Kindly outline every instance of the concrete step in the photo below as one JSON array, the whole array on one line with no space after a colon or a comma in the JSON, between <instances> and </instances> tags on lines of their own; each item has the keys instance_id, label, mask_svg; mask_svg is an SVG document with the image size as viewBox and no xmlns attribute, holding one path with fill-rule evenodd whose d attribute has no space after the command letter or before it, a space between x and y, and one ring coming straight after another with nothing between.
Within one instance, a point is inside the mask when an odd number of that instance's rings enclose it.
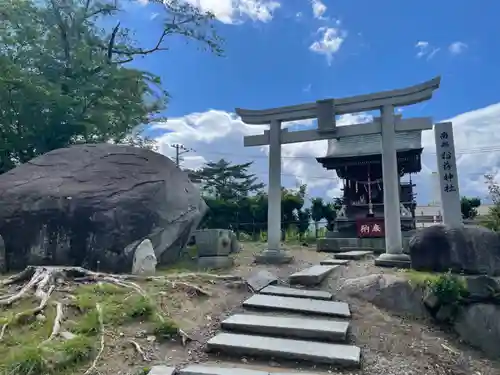
<instances>
[{"instance_id":1,"label":"concrete step","mask_svg":"<svg viewBox=\"0 0 500 375\"><path fill-rule=\"evenodd\" d=\"M256 294L243 302L243 307L249 308L270 310L279 311L288 311L298 313L321 315L336 317L349 318L351 315L349 307L347 303L341 302L328 301L300 298Z\"/></svg>"},{"instance_id":2,"label":"concrete step","mask_svg":"<svg viewBox=\"0 0 500 375\"><path fill-rule=\"evenodd\" d=\"M210 351L216 351L241 356L259 356L272 357L278 359L286 359L298 361L305 361L317 363L323 363L332 365L353 366L359 367L360 363L360 348L350 345L345 345L278 338L229 333L219 333L207 342L207 349Z\"/></svg>"},{"instance_id":3,"label":"concrete step","mask_svg":"<svg viewBox=\"0 0 500 375\"><path fill-rule=\"evenodd\" d=\"M247 284L251 287L253 291L257 292L269 285L278 283L277 277L268 271L264 270L261 270L250 275L246 280Z\"/></svg>"},{"instance_id":4,"label":"concrete step","mask_svg":"<svg viewBox=\"0 0 500 375\"><path fill-rule=\"evenodd\" d=\"M249 314L236 314L228 318L221 323L221 327L226 330L231 331L269 336L273 336L302 339L309 339L321 341L337 342L341 342L346 340L349 327L349 321L339 321L324 319L278 316L257 315Z\"/></svg>"},{"instance_id":5,"label":"concrete step","mask_svg":"<svg viewBox=\"0 0 500 375\"><path fill-rule=\"evenodd\" d=\"M162 365L157 365L152 367L148 373L148 375L174 375L176 368L174 367Z\"/></svg>"},{"instance_id":6,"label":"concrete step","mask_svg":"<svg viewBox=\"0 0 500 375\"><path fill-rule=\"evenodd\" d=\"M321 266L322 265L347 265L349 262L349 260L339 259L329 258L331 259L327 259L320 261Z\"/></svg>"},{"instance_id":7,"label":"concrete step","mask_svg":"<svg viewBox=\"0 0 500 375\"><path fill-rule=\"evenodd\" d=\"M340 247L340 251L342 252L359 251L370 251L376 253L386 252L384 251L386 250L381 248L365 247Z\"/></svg>"},{"instance_id":8,"label":"concrete step","mask_svg":"<svg viewBox=\"0 0 500 375\"><path fill-rule=\"evenodd\" d=\"M313 290L293 288L288 287L276 286L269 286L258 292L261 294L282 296L286 296L300 298L305 298L325 300L331 300L333 296L329 292L318 290Z\"/></svg>"},{"instance_id":9,"label":"concrete step","mask_svg":"<svg viewBox=\"0 0 500 375\"><path fill-rule=\"evenodd\" d=\"M221 367L213 365L190 365L185 368L178 371L178 375L319 375L315 374L300 372L292 372L292 370L288 371L281 369L276 369L276 371L267 371L272 369L267 368L264 370L244 368L234 367Z\"/></svg>"},{"instance_id":10,"label":"concrete step","mask_svg":"<svg viewBox=\"0 0 500 375\"><path fill-rule=\"evenodd\" d=\"M352 251L340 253L336 253L335 256L336 259L351 260L359 260L364 258L369 255L373 255L373 251L368 251L354 250L356 251Z\"/></svg>"},{"instance_id":11,"label":"concrete step","mask_svg":"<svg viewBox=\"0 0 500 375\"><path fill-rule=\"evenodd\" d=\"M339 267L334 265L329 266L323 265L316 265L295 273L289 276L289 280L290 284L299 284L308 286L312 286L320 284L334 269Z\"/></svg>"}]
</instances>

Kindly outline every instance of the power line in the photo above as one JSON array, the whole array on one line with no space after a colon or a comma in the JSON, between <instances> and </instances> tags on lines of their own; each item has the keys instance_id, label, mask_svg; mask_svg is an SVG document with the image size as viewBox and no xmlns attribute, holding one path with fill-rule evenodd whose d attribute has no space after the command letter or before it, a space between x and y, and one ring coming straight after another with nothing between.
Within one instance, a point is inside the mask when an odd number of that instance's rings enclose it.
<instances>
[{"instance_id":1,"label":"power line","mask_svg":"<svg viewBox=\"0 0 500 375\"><path fill-rule=\"evenodd\" d=\"M478 154L496 152L500 152L500 145L493 145L490 146L475 148L456 150L455 153L457 156ZM282 159L305 159L314 160L322 156L298 155L294 156L281 156ZM239 157L243 156L243 155L234 153L221 152L213 151L204 152L204 154L212 155L231 156ZM244 155L246 158L254 158L261 159L259 158L267 159L269 155L259 154L254 155ZM436 152L426 152L425 155L436 155Z\"/></svg>"},{"instance_id":2,"label":"power line","mask_svg":"<svg viewBox=\"0 0 500 375\"><path fill-rule=\"evenodd\" d=\"M184 145L180 144L172 144L171 147L173 147L175 150L175 162L177 167L180 167L181 157L181 155L185 154L189 152L194 152L195 150L191 148L186 148Z\"/></svg>"}]
</instances>

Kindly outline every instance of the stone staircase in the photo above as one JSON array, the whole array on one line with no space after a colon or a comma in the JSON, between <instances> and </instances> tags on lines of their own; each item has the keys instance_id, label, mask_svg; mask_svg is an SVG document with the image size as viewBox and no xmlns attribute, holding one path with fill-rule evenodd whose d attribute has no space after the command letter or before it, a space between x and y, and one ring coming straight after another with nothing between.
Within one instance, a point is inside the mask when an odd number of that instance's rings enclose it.
<instances>
[{"instance_id":1,"label":"stone staircase","mask_svg":"<svg viewBox=\"0 0 500 375\"><path fill-rule=\"evenodd\" d=\"M346 367L360 367L361 349L347 342L351 313L347 303L334 301L332 294L326 291L296 288L290 285L317 286L335 269L347 263L342 260L339 264L327 265L316 265L291 275L288 281L290 286L276 285L278 281L273 275L266 271L260 271L248 281L255 294L243 302L244 312L232 315L221 323L221 330L207 342L207 352L223 353L229 356L272 358L279 360L289 360ZM275 372L229 366L222 367L197 364L180 370L175 374L184 375L293 375L292 370L280 369ZM175 373L175 369L165 367L163 372L156 372L154 367L149 375L170 375Z\"/></svg>"}]
</instances>

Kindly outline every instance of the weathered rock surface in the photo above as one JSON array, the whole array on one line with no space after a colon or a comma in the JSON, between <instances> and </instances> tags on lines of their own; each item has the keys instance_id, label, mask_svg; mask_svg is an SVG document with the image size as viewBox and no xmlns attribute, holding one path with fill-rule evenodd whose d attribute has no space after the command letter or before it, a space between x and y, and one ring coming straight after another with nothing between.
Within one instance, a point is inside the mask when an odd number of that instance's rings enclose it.
<instances>
[{"instance_id":1,"label":"weathered rock surface","mask_svg":"<svg viewBox=\"0 0 500 375\"><path fill-rule=\"evenodd\" d=\"M496 298L500 297L500 278L496 278L483 275L478 276L469 276L465 278L467 291L469 295L468 296L469 299L477 301L487 301Z\"/></svg>"},{"instance_id":2,"label":"weathered rock surface","mask_svg":"<svg viewBox=\"0 0 500 375\"><path fill-rule=\"evenodd\" d=\"M29 264L80 265L86 267L117 272L131 272L135 247L147 237L151 240L159 264L175 261L205 212L207 208L198 190L190 181L186 173L178 169L172 161L163 155L141 148L108 144L79 145L53 151L32 160L0 176L0 234L5 241L7 265L10 270L22 268Z\"/></svg>"},{"instance_id":3,"label":"weathered rock surface","mask_svg":"<svg viewBox=\"0 0 500 375\"><path fill-rule=\"evenodd\" d=\"M418 230L410 241L409 245L412 267L417 270L443 272L450 270L457 272L464 272L470 274L485 274L493 276L500 275L500 235L484 227L469 225L459 228L451 228L445 225L434 225L429 227Z\"/></svg>"},{"instance_id":4,"label":"weathered rock surface","mask_svg":"<svg viewBox=\"0 0 500 375\"><path fill-rule=\"evenodd\" d=\"M6 256L4 240L0 234L0 272L5 272L7 267L6 262Z\"/></svg>"},{"instance_id":5,"label":"weathered rock surface","mask_svg":"<svg viewBox=\"0 0 500 375\"><path fill-rule=\"evenodd\" d=\"M423 303L423 291L421 288L412 286L404 277L400 276L385 274L375 274L352 279L347 279L341 287L340 292L372 303L378 307L403 315L410 315L417 318L425 318L428 314Z\"/></svg>"},{"instance_id":6,"label":"weathered rock surface","mask_svg":"<svg viewBox=\"0 0 500 375\"><path fill-rule=\"evenodd\" d=\"M500 306L487 304L473 304L462 308L455 321L454 329L465 342L481 350L489 356L500 358Z\"/></svg>"}]
</instances>

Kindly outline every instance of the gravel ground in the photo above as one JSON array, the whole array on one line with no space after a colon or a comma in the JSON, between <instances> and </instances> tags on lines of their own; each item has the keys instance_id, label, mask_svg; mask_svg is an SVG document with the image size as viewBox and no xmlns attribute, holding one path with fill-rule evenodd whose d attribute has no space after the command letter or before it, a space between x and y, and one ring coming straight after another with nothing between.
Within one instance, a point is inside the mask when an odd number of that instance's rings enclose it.
<instances>
[{"instance_id":1,"label":"gravel ground","mask_svg":"<svg viewBox=\"0 0 500 375\"><path fill-rule=\"evenodd\" d=\"M205 342L219 330L219 322L235 312L241 311L241 304L251 293L244 288L235 288L221 287L210 301L193 307L194 313L186 308L187 319L193 319L193 329L189 332L196 339L184 348L177 344L165 345L156 348L158 362L179 366L202 362L222 364L226 366L245 367L250 366L271 372L276 371L306 372L353 375L476 375L500 375L500 363L489 360L476 351L464 345L454 336L438 329L428 322L419 322L392 315L366 302L340 295L337 291L343 280L378 273L397 271L373 266L373 258L362 261L351 261L347 267L340 266L321 289L333 292L336 299L349 302L353 316L350 342L362 348L362 369L346 370L329 367L318 367L302 363L248 358L229 358L205 353ZM295 263L279 266L252 265L253 253L259 250L254 244L245 244L245 249L238 255L236 267L232 274L246 276L259 269L266 269L284 280L292 273L318 263L329 255L315 252L313 248L289 247L295 258Z\"/></svg>"}]
</instances>

